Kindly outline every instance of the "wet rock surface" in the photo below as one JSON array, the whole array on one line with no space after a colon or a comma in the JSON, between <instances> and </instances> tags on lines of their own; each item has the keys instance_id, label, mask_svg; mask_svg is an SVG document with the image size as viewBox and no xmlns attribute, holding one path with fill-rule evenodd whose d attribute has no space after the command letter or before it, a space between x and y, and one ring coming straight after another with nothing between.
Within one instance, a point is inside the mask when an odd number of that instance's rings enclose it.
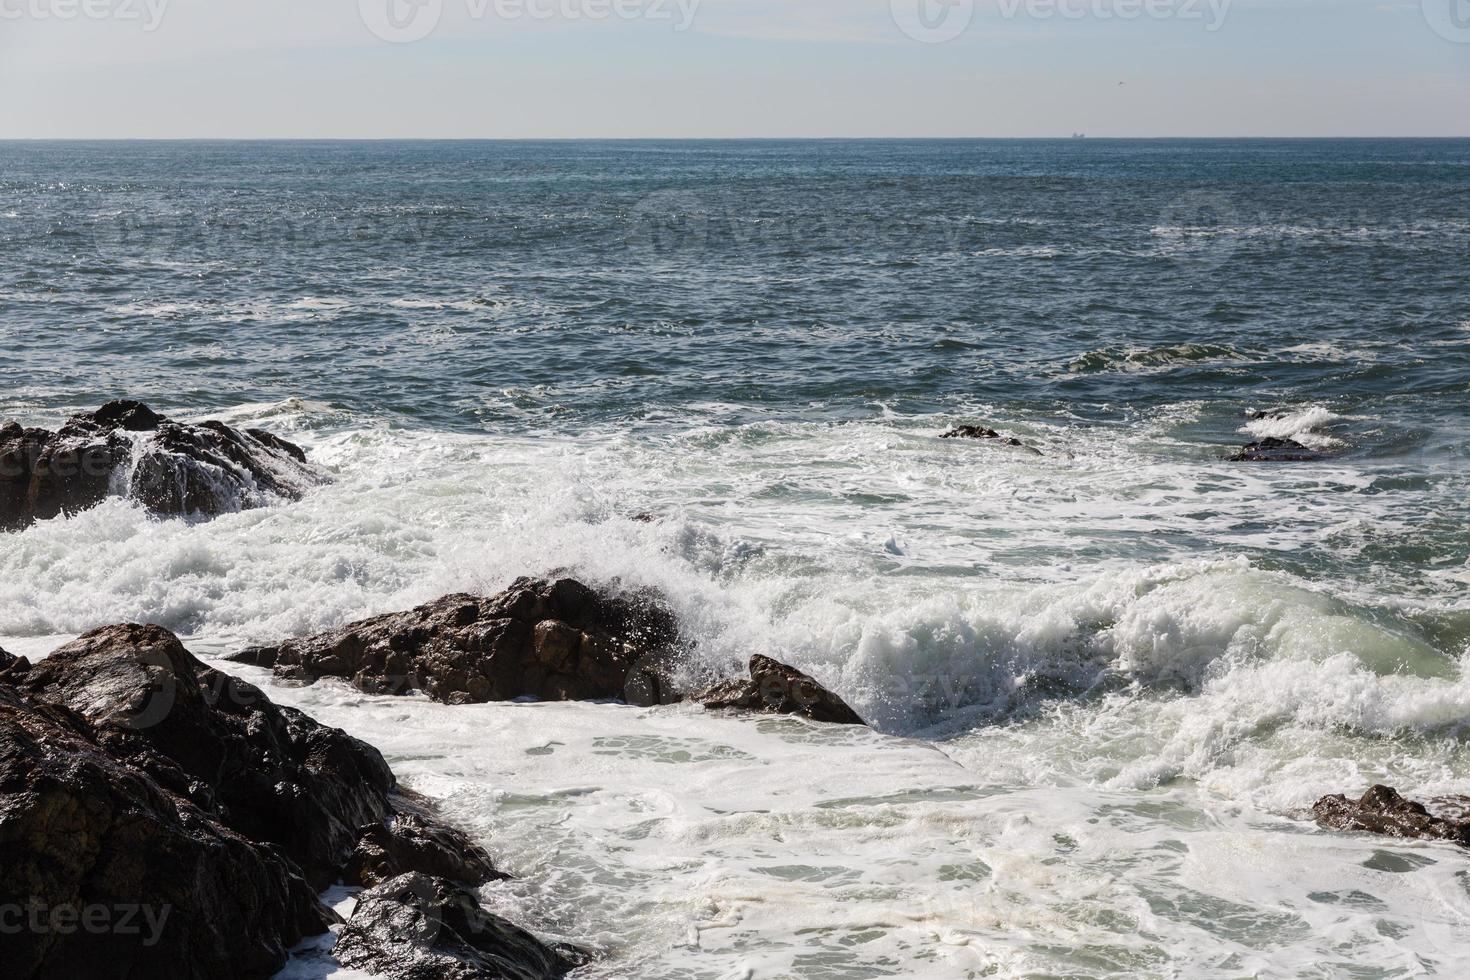
<instances>
[{"instance_id":1,"label":"wet rock surface","mask_svg":"<svg viewBox=\"0 0 1470 980\"><path fill-rule=\"evenodd\" d=\"M941 439L965 439L988 440L998 440L1002 438L999 432L988 427L969 425L957 427L941 435Z\"/></svg>"},{"instance_id":2,"label":"wet rock surface","mask_svg":"<svg viewBox=\"0 0 1470 980\"><path fill-rule=\"evenodd\" d=\"M567 946L549 946L525 931L481 908L472 893L445 880L421 874L408 874L391 879L362 894L356 908L333 949L333 955L341 965L394 980L547 980L558 978L589 960L585 953Z\"/></svg>"},{"instance_id":3,"label":"wet rock surface","mask_svg":"<svg viewBox=\"0 0 1470 980\"><path fill-rule=\"evenodd\" d=\"M328 481L324 473L309 463L302 448L261 429L235 429L215 420L191 425L170 420L136 401L113 401L92 413L74 416L57 431L21 427L12 421L0 427L0 530L20 530L35 522L86 511L110 496L131 497L155 514L213 516L285 500L299 500L308 489Z\"/></svg>"},{"instance_id":4,"label":"wet rock surface","mask_svg":"<svg viewBox=\"0 0 1470 980\"><path fill-rule=\"evenodd\" d=\"M423 870L474 885L501 878L484 849L438 818L430 802L400 789L378 751L295 710L275 705L258 689L198 662L170 632L154 626L124 625L92 631L33 665L7 656L0 665L0 905L37 910L38 919L0 935L0 974L7 978L117 977L266 978L284 966L290 946L339 920L317 900L317 891L342 877L367 882ZM97 929L75 928L81 916L97 916ZM128 929L114 928L125 913Z\"/></svg>"},{"instance_id":5,"label":"wet rock surface","mask_svg":"<svg viewBox=\"0 0 1470 980\"><path fill-rule=\"evenodd\" d=\"M1018 438L1005 436L996 430L988 427L972 425L964 425L952 429L942 434L940 439L952 439L975 440L1010 447L1023 449L1032 454L1041 455L1040 451L1026 444Z\"/></svg>"},{"instance_id":6,"label":"wet rock surface","mask_svg":"<svg viewBox=\"0 0 1470 980\"><path fill-rule=\"evenodd\" d=\"M768 657L757 655L749 663L751 678L726 680L692 696L692 700L711 710L736 710L761 713L798 715L820 722L847 725L865 725L864 720L840 698L829 691L808 675Z\"/></svg>"},{"instance_id":7,"label":"wet rock surface","mask_svg":"<svg viewBox=\"0 0 1470 980\"><path fill-rule=\"evenodd\" d=\"M1404 839L1449 841L1464 846L1470 846L1470 797L1460 796L1435 798L1423 803L1407 799L1392 788L1380 785L1372 788L1360 799L1354 800L1342 795L1326 796L1314 806L1313 813L1320 825L1340 831L1366 833Z\"/></svg>"},{"instance_id":8,"label":"wet rock surface","mask_svg":"<svg viewBox=\"0 0 1470 980\"><path fill-rule=\"evenodd\" d=\"M420 691L441 702L458 704L513 700L525 697L554 701L623 699L632 668L677 648L679 631L673 614L653 595L618 596L600 593L576 581L522 579L492 598L455 594L406 612L376 617L316 636L246 651L230 659L271 669L282 678L312 681L325 677L344 678L366 693L403 694Z\"/></svg>"},{"instance_id":9,"label":"wet rock surface","mask_svg":"<svg viewBox=\"0 0 1470 980\"><path fill-rule=\"evenodd\" d=\"M966 425L957 427L941 435L941 439L962 439L988 441L995 441L1001 444L1014 447L1024 447L1024 443L1018 438L1004 436L996 430L981 426Z\"/></svg>"},{"instance_id":10,"label":"wet rock surface","mask_svg":"<svg viewBox=\"0 0 1470 980\"><path fill-rule=\"evenodd\" d=\"M111 758L86 720L63 707L36 701L12 686L0 682L0 904L25 910L21 928L0 934L0 970L6 978L127 978L163 976L204 980L269 977L286 962L287 950L302 937L322 932L336 917L318 902L314 891L284 855L244 839L137 769Z\"/></svg>"},{"instance_id":11,"label":"wet rock surface","mask_svg":"<svg viewBox=\"0 0 1470 980\"><path fill-rule=\"evenodd\" d=\"M1327 458L1325 454L1316 451L1293 439L1267 438L1246 446L1229 458L1233 462L1304 462L1317 461Z\"/></svg>"},{"instance_id":12,"label":"wet rock surface","mask_svg":"<svg viewBox=\"0 0 1470 980\"><path fill-rule=\"evenodd\" d=\"M400 790L390 798L390 813L380 822L364 830L343 874L345 883L370 887L408 872L418 872L457 883L474 886L509 878L496 869L489 854L462 832L441 822L429 800Z\"/></svg>"},{"instance_id":13,"label":"wet rock surface","mask_svg":"<svg viewBox=\"0 0 1470 980\"><path fill-rule=\"evenodd\" d=\"M258 688L211 669L193 657L171 633L159 627L126 625L95 630L51 654L28 671L21 686L31 695L71 708L97 726L99 741L113 757L128 762L246 838L279 846L319 889L331 884L354 850L362 827L380 822L387 814L395 778L377 750L296 710L275 705Z\"/></svg>"}]
</instances>

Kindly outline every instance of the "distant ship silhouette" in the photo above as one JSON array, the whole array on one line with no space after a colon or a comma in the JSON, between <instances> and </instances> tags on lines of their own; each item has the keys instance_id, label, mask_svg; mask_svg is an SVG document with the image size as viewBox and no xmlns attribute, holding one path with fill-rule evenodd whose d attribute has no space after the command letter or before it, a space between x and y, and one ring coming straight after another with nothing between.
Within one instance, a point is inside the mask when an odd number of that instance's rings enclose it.
<instances>
[{"instance_id":1,"label":"distant ship silhouette","mask_svg":"<svg viewBox=\"0 0 1470 980\"><path fill-rule=\"evenodd\" d=\"M1077 140L1085 139L1087 134L1074 132L1071 137L1072 139Z\"/></svg>"}]
</instances>

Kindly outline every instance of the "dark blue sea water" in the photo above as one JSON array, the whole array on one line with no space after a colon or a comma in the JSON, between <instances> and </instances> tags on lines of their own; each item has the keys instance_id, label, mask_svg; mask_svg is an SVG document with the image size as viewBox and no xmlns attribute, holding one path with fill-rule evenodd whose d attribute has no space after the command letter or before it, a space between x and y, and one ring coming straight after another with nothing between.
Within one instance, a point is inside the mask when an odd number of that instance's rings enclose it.
<instances>
[{"instance_id":1,"label":"dark blue sea water","mask_svg":"<svg viewBox=\"0 0 1470 980\"><path fill-rule=\"evenodd\" d=\"M175 415L263 425L299 441L335 480L302 501L207 521L156 521L126 499L0 538L0 646L35 655L88 628L129 619L165 624L203 653L326 628L463 589L496 590L521 574L571 573L601 586L662 589L709 673L733 673L752 652L772 653L817 675L890 737L587 704L453 708L259 680L272 694L380 744L411 786L439 798L520 876L486 898L541 933L595 943L604 956L577 980L643 978L1456 976L1470 946L1463 857L1413 845L1320 834L1304 814L1317 797L1387 781L1413 796L1465 791L1470 765L1470 141L1073 141L406 143L0 143L0 415L42 424L126 395ZM1235 448L1266 437L1295 439L1322 458L1281 465L1229 462ZM959 423L990 425L1029 448L938 438Z\"/></svg>"},{"instance_id":2,"label":"dark blue sea water","mask_svg":"<svg viewBox=\"0 0 1470 980\"><path fill-rule=\"evenodd\" d=\"M721 404L726 419L848 419L945 410L979 395L1020 410L1104 424L1182 398L1207 402L1205 431L1221 438L1242 407L1308 400L1379 413L1397 425L1392 451L1450 436L1464 419L1470 310L1470 141L1085 141L962 142L216 143L0 143L0 326L10 354L3 367L6 404L70 408L124 389L174 406L215 407L305 393L343 406L453 428L648 423ZM529 415L529 390L549 392Z\"/></svg>"}]
</instances>

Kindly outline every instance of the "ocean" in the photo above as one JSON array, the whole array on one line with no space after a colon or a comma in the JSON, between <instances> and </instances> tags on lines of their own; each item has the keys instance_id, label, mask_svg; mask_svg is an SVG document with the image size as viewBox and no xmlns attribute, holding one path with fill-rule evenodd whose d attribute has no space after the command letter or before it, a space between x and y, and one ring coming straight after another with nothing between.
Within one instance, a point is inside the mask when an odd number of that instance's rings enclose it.
<instances>
[{"instance_id":1,"label":"ocean","mask_svg":"<svg viewBox=\"0 0 1470 980\"><path fill-rule=\"evenodd\" d=\"M126 620L160 623L207 657L468 590L498 591L520 575L569 574L603 587L658 587L678 612L703 670L736 673L751 653L768 653L813 673L873 723L871 733L673 708L547 703L458 707L362 694L332 682L301 689L231 664L271 695L378 745L409 786L435 797L518 878L483 890L488 905L534 931L600 952L573 980L929 977L1459 977L1470 954L1470 860L1453 848L1320 832L1307 812L1318 797L1384 782L1418 798L1470 787L1470 140L139 143L0 143L0 417L46 425L123 396L176 416L264 426L304 445L337 479L302 501L201 522L153 519L126 499L0 538L0 647L35 656L92 627ZM1229 462L1234 450L1264 437L1293 438L1324 458L1290 465ZM960 424L988 425L1025 447L938 437ZM349 977L306 948L283 977Z\"/></svg>"}]
</instances>

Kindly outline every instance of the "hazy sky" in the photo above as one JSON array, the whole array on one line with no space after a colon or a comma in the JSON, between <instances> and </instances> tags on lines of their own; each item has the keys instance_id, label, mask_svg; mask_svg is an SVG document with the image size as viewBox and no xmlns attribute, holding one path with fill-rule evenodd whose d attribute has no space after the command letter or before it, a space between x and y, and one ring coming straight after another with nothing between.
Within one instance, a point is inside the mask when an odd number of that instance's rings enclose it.
<instances>
[{"instance_id":1,"label":"hazy sky","mask_svg":"<svg viewBox=\"0 0 1470 980\"><path fill-rule=\"evenodd\" d=\"M1470 135L1470 0L626 0L0 0L0 137L604 137L891 136L1218 135Z\"/></svg>"}]
</instances>

